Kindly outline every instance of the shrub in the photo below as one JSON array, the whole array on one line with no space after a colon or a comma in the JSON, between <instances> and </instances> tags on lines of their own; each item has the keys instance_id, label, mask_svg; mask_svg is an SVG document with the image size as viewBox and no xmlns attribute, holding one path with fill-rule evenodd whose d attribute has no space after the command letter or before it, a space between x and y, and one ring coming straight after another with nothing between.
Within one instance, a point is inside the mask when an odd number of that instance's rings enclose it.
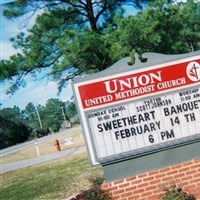
<instances>
[{"instance_id":1,"label":"shrub","mask_svg":"<svg viewBox=\"0 0 200 200\"><path fill-rule=\"evenodd\" d=\"M194 195L188 194L181 189L183 188L178 187L177 188L175 184L174 186L169 187L171 188L166 188L166 186L163 190L165 191L165 193L161 198L161 200L196 200L195 196Z\"/></svg>"},{"instance_id":2,"label":"shrub","mask_svg":"<svg viewBox=\"0 0 200 200\"><path fill-rule=\"evenodd\" d=\"M95 186L93 187L88 190L84 191L79 195L76 198L76 200L108 200L110 199L109 196L106 191L101 189L100 187Z\"/></svg>"},{"instance_id":3,"label":"shrub","mask_svg":"<svg viewBox=\"0 0 200 200\"><path fill-rule=\"evenodd\" d=\"M93 176L89 178L89 180L92 184L91 188L87 190L83 191L78 195L76 197L74 200L108 200L110 199L109 195L106 191L101 188L101 186L104 180L101 176Z\"/></svg>"}]
</instances>

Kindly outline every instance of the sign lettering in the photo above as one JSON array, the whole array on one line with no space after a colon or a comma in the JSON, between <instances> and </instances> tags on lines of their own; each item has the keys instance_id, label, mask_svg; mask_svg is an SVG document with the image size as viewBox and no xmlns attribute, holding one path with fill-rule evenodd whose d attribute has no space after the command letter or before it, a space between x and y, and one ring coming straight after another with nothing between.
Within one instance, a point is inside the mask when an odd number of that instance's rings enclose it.
<instances>
[{"instance_id":1,"label":"sign lettering","mask_svg":"<svg viewBox=\"0 0 200 200\"><path fill-rule=\"evenodd\" d=\"M79 91L83 108L89 108L110 103L121 101L125 99L141 97L151 94L157 93L179 88L196 84L200 81L200 58L195 61L185 62L159 68L156 67L150 70L146 70L139 72L135 73L128 73L128 75L119 76L105 80L97 81L79 86Z\"/></svg>"},{"instance_id":2,"label":"sign lettering","mask_svg":"<svg viewBox=\"0 0 200 200\"><path fill-rule=\"evenodd\" d=\"M85 81L74 85L81 116L87 133L86 137L93 164L108 162L145 153L161 148L166 148L170 146L174 146L187 141L193 141L200 137L200 57L199 55L190 58L162 64L139 70L134 70L114 75L110 75L100 78Z\"/></svg>"}]
</instances>

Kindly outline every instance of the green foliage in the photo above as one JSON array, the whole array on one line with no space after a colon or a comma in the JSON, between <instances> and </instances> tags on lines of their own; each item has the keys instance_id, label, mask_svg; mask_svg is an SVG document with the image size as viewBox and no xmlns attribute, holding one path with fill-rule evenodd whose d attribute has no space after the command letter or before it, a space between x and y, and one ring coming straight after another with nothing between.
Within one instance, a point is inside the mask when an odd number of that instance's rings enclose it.
<instances>
[{"instance_id":1,"label":"green foliage","mask_svg":"<svg viewBox=\"0 0 200 200\"><path fill-rule=\"evenodd\" d=\"M162 0L156 2L153 6L148 8L142 12L139 13L136 17L134 16L119 20L117 24L118 26L118 32L120 43L124 44L130 51L135 51L140 54L144 52L155 52L167 54L177 54L195 51L200 49L200 28L199 24L200 12L200 3L194 3L193 1L189 1L185 4L179 5L167 5Z\"/></svg>"},{"instance_id":2,"label":"green foliage","mask_svg":"<svg viewBox=\"0 0 200 200\"><path fill-rule=\"evenodd\" d=\"M183 188L177 187L174 185L169 188L164 188L165 194L164 194L162 198L161 196L161 200L196 200L195 196L190 194L188 194L181 189Z\"/></svg>"},{"instance_id":3,"label":"green foliage","mask_svg":"<svg viewBox=\"0 0 200 200\"><path fill-rule=\"evenodd\" d=\"M49 99L45 106L37 105L32 104L34 103L28 103L24 110L20 110L20 108L16 106L12 108L5 108L1 110L0 115L0 129L1 133L0 140L1 144L0 148L2 148L26 141L26 140L44 136L48 134L49 130L57 132L61 127L62 123L66 120L69 120L78 114L74 102L70 101L66 104L58 99ZM39 121L39 116L41 121L43 128L41 128Z\"/></svg>"},{"instance_id":4,"label":"green foliage","mask_svg":"<svg viewBox=\"0 0 200 200\"><path fill-rule=\"evenodd\" d=\"M103 183L104 182L104 178L101 176L97 174L97 175L89 177L88 179L91 184L96 187L100 187Z\"/></svg>"},{"instance_id":5,"label":"green foliage","mask_svg":"<svg viewBox=\"0 0 200 200\"><path fill-rule=\"evenodd\" d=\"M43 117L44 115L43 121L43 125L44 127L48 127L52 129L53 131L57 131L59 130L61 125L64 120L63 115L65 113L62 113L62 108L64 108L64 103L62 102L58 99L49 99L47 102L43 111ZM68 118L67 116L64 117Z\"/></svg>"},{"instance_id":6,"label":"green foliage","mask_svg":"<svg viewBox=\"0 0 200 200\"><path fill-rule=\"evenodd\" d=\"M23 119L21 116L20 110L19 108L15 106L14 108L5 108L1 110L0 115L0 133L1 131L0 140L0 149L19 143L21 143L27 140L29 137L31 133L31 129L28 125L24 123Z\"/></svg>"},{"instance_id":7,"label":"green foliage","mask_svg":"<svg viewBox=\"0 0 200 200\"><path fill-rule=\"evenodd\" d=\"M76 114L77 116L77 109L75 103L72 101L68 101L66 104L66 110L65 111L68 117L71 118L75 116Z\"/></svg>"},{"instance_id":8,"label":"green foliage","mask_svg":"<svg viewBox=\"0 0 200 200\"><path fill-rule=\"evenodd\" d=\"M37 105L38 112L41 120L42 126L45 128L50 128L52 131L57 132L61 128L61 124L66 120L70 120L70 118L75 116L77 113L76 107L74 103L73 102L69 102L66 104L58 99L53 99L53 98L48 100L45 106ZM25 121L34 129L38 129L40 126L38 119L38 116L36 111L36 107L33 103L29 103L26 107L24 111L23 110Z\"/></svg>"},{"instance_id":9,"label":"green foliage","mask_svg":"<svg viewBox=\"0 0 200 200\"><path fill-rule=\"evenodd\" d=\"M20 17L22 15L30 16L33 15L42 8L42 13L38 15L35 24L29 29L28 34L21 33L11 40L15 47L21 50L22 53L15 55L8 60L2 60L0 63L0 80L10 80L13 86L7 91L13 93L22 86L25 86L24 77L28 74L35 75L45 69L50 67L51 71L48 75L57 82L60 92L65 85L76 77L104 70L121 58L125 56L131 56L130 64L134 62L134 52L137 52L143 61L142 52L155 52L169 54L176 54L199 50L200 48L200 27L199 23L200 15L200 2L195 3L191 0L184 4L168 4L163 0L154 1L148 8L139 12L135 15L129 16L125 16L122 10L122 6L128 3L141 8L140 1L119 0L115 1L95 1L89 0L84 2L79 0L69 1L63 1L59 0L55 2L50 0L38 1L19 0L6 6L9 8L5 10L5 15L10 18Z\"/></svg>"},{"instance_id":10,"label":"green foliage","mask_svg":"<svg viewBox=\"0 0 200 200\"><path fill-rule=\"evenodd\" d=\"M91 189L85 191L81 194L76 197L76 200L109 200L110 198L107 192L98 187L94 187L90 188Z\"/></svg>"},{"instance_id":11,"label":"green foliage","mask_svg":"<svg viewBox=\"0 0 200 200\"><path fill-rule=\"evenodd\" d=\"M38 121L38 117L36 112L36 108L34 104L32 103L28 103L23 111L22 110L24 120L27 124L34 129L35 128L40 127L40 125ZM38 109L39 113L41 113L41 110L44 108L40 107Z\"/></svg>"},{"instance_id":12,"label":"green foliage","mask_svg":"<svg viewBox=\"0 0 200 200\"><path fill-rule=\"evenodd\" d=\"M105 200L109 200L110 198L108 192L102 189L101 186L104 180L105 179L101 176L97 176L99 175L90 177L89 178L90 183L92 183L92 185L90 189L80 192L82 193L76 196L76 200Z\"/></svg>"}]
</instances>

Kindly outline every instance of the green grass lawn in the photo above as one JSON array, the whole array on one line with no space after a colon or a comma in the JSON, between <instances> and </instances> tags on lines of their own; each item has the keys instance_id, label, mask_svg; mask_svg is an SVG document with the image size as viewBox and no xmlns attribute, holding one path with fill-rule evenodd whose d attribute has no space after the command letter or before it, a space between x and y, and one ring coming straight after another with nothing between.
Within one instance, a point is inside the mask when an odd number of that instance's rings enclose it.
<instances>
[{"instance_id":1,"label":"green grass lawn","mask_svg":"<svg viewBox=\"0 0 200 200\"><path fill-rule=\"evenodd\" d=\"M95 175L102 175L102 167L90 167L86 154L80 154L82 155L77 155L70 158L64 158L41 165L11 172L6 173L0 175L0 182L1 186L0 191L0 200L38 200L65 199L69 196L82 190L89 188L90 184L88 178Z\"/></svg>"}]
</instances>

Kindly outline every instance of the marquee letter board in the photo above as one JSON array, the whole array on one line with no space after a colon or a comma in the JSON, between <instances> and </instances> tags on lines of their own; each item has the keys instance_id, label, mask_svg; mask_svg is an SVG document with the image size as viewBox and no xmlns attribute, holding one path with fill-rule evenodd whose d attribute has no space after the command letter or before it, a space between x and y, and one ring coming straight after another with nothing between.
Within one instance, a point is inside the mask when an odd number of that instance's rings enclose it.
<instances>
[{"instance_id":1,"label":"marquee letter board","mask_svg":"<svg viewBox=\"0 0 200 200\"><path fill-rule=\"evenodd\" d=\"M100 163L110 163L160 150L170 148L200 139L200 50L189 54L173 55L165 55L153 53L147 53L143 55L149 60L145 63L141 63L138 59L132 67L127 64L129 58L125 58L119 61L105 71L92 75L76 79L73 83L73 88L85 137L90 160L92 165L96 165Z\"/></svg>"}]
</instances>

